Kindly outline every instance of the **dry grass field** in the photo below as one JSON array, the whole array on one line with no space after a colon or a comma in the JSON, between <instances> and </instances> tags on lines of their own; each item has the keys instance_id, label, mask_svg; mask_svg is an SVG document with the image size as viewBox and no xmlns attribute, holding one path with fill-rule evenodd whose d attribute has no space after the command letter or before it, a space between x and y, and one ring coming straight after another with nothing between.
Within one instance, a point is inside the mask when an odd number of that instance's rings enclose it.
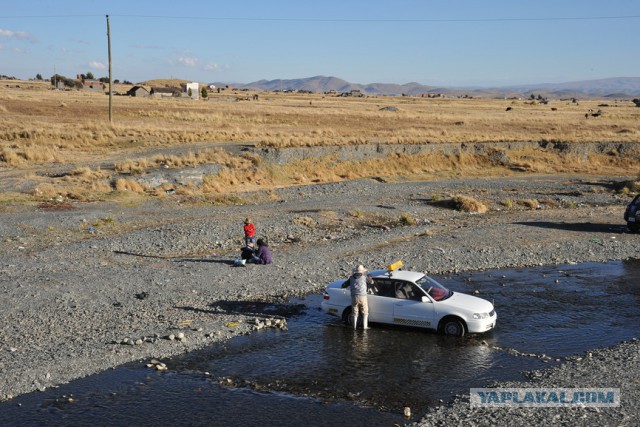
<instances>
[{"instance_id":1,"label":"dry grass field","mask_svg":"<svg viewBox=\"0 0 640 427\"><path fill-rule=\"evenodd\" d=\"M258 93L258 100L252 100L252 92L232 91L210 94L209 99L113 97L113 123L108 120L108 95L96 93L51 90L49 83L2 80L0 84L0 169L6 176L33 182L31 187L16 189L6 182L1 190L28 198L48 198L60 196L86 200L106 197L113 192L134 192L158 196L166 193L167 187L149 189L132 179L156 168L181 168L207 164L224 165L223 170L207 178L200 187L188 186L177 189L178 194L203 196L289 185L369 177L372 170L388 179L416 179L437 175L461 176L503 175L516 172L513 168L501 170L480 156L428 154L395 157L393 162L377 159L359 161L339 161L331 157L296 160L284 165L268 164L248 153L232 153L222 149L227 145L247 144L259 147L281 148L287 147L346 146L374 144L426 144L503 142L640 143L640 110L630 101L552 100L546 105L532 100L418 98L385 96L356 98L317 94ZM562 158L535 149L508 153L520 172L551 173L569 172L639 174L637 163L614 156L592 156L587 160ZM118 86L116 90L123 94L130 87ZM45 173L49 169L65 171L57 174ZM383 107L395 107L398 111L389 111Z\"/></svg>"}]
</instances>

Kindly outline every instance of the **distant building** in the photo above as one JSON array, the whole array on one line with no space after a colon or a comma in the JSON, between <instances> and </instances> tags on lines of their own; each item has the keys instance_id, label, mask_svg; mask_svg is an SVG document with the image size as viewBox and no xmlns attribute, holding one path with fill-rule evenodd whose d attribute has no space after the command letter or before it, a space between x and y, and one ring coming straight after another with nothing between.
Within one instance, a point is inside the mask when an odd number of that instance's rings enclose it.
<instances>
[{"instance_id":1,"label":"distant building","mask_svg":"<svg viewBox=\"0 0 640 427\"><path fill-rule=\"evenodd\" d=\"M150 92L150 96L162 98L165 97L180 97L182 92L181 88L173 87L153 87Z\"/></svg>"},{"instance_id":2,"label":"distant building","mask_svg":"<svg viewBox=\"0 0 640 427\"><path fill-rule=\"evenodd\" d=\"M128 92L127 90L127 95L135 97L147 97L151 95L150 90L141 85L137 85L132 87Z\"/></svg>"},{"instance_id":3,"label":"distant building","mask_svg":"<svg viewBox=\"0 0 640 427\"><path fill-rule=\"evenodd\" d=\"M99 81L95 80L84 80L83 82L82 89L88 91L104 92L105 88L105 84Z\"/></svg>"},{"instance_id":4,"label":"distant building","mask_svg":"<svg viewBox=\"0 0 640 427\"><path fill-rule=\"evenodd\" d=\"M200 95L199 88L199 83L197 82L186 83L186 88L185 92L189 93L190 92L191 92L190 97L193 99L199 99L199 93Z\"/></svg>"}]
</instances>

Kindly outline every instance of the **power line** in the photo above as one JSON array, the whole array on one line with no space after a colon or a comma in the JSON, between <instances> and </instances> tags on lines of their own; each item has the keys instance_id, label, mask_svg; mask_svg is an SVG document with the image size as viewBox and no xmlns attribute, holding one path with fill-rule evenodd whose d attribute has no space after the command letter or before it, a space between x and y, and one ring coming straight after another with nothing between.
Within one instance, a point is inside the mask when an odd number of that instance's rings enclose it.
<instances>
[{"instance_id":1,"label":"power line","mask_svg":"<svg viewBox=\"0 0 640 427\"><path fill-rule=\"evenodd\" d=\"M522 22L530 21L534 22L545 21L574 21L607 20L639 19L640 15L601 16L579 17L552 17L530 18L478 18L464 19L460 18L426 19L392 19L388 18L380 19L361 19L309 18L267 18L233 17L189 16L147 15L110 14L111 17L146 19L170 19L193 20L230 21L273 22L304 22L333 23L454 23L458 22L462 23L477 22ZM68 15L40 15L0 16L0 19L40 19L73 18L103 17L106 15L78 14Z\"/></svg>"}]
</instances>

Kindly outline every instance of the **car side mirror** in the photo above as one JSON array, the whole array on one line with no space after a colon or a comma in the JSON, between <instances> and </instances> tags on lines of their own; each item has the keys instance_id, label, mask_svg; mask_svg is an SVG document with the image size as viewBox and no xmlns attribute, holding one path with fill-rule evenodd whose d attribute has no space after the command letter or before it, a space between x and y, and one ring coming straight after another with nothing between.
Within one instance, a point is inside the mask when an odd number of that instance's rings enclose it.
<instances>
[{"instance_id":1,"label":"car side mirror","mask_svg":"<svg viewBox=\"0 0 640 427\"><path fill-rule=\"evenodd\" d=\"M422 296L421 299L422 302L425 303L431 302L431 300L426 296Z\"/></svg>"}]
</instances>

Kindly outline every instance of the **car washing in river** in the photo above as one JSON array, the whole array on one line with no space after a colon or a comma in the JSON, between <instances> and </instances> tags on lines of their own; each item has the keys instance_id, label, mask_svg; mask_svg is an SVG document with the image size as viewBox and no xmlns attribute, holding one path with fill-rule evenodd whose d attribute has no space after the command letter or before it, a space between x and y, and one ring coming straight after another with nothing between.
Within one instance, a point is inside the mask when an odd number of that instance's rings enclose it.
<instances>
[{"instance_id":1,"label":"car washing in river","mask_svg":"<svg viewBox=\"0 0 640 427\"><path fill-rule=\"evenodd\" d=\"M386 270L375 270L367 273L367 290L362 319L363 329L368 329L368 322L432 329L445 335L460 336L470 333L484 333L495 327L497 316L492 303L478 297L451 291L424 273L400 270L404 263L400 261L389 265ZM358 281L350 278L336 280L326 287L321 305L324 312L341 318L344 322L352 325L354 329L358 327L358 315L354 308L360 305L353 296L352 289ZM354 275L363 275L368 272L360 265L354 270Z\"/></svg>"}]
</instances>

